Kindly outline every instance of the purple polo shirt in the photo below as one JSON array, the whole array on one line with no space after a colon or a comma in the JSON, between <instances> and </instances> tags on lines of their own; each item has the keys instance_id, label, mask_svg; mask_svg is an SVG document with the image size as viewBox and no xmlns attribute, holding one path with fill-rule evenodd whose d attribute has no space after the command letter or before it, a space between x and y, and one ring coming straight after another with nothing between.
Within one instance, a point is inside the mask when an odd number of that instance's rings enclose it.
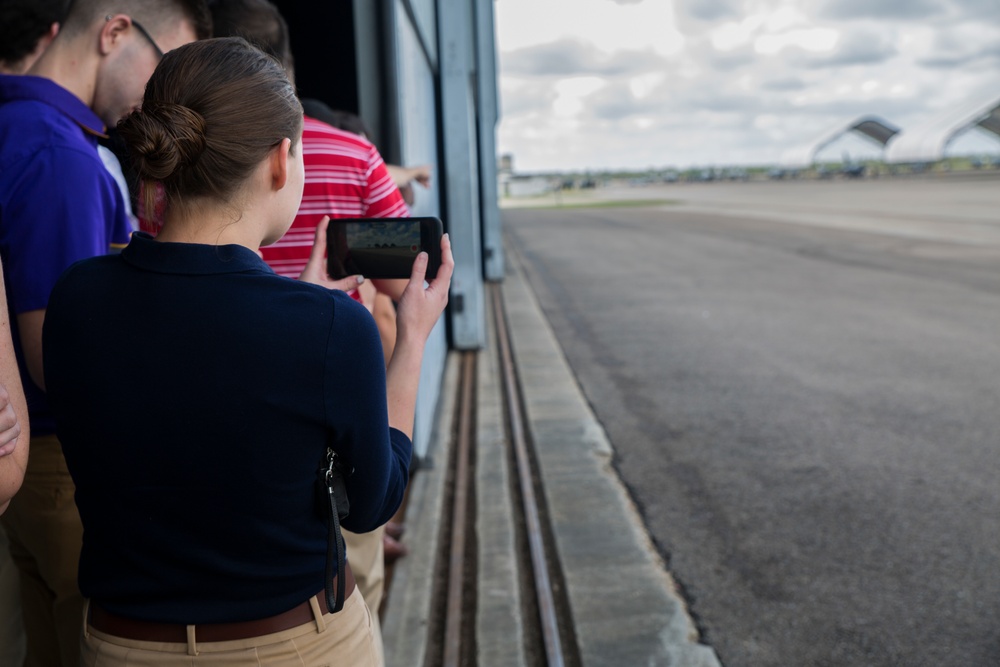
<instances>
[{"instance_id":1,"label":"purple polo shirt","mask_svg":"<svg viewBox=\"0 0 1000 667\"><path fill-rule=\"evenodd\" d=\"M98 116L75 95L50 80L41 77L0 75L0 251L14 346L29 407L32 435L40 435L55 432L45 396L29 377L24 363L16 315L46 308L52 288L64 270L77 260L106 254L129 243L130 229L120 191L97 153L97 137L103 136L104 126Z\"/></svg>"}]
</instances>

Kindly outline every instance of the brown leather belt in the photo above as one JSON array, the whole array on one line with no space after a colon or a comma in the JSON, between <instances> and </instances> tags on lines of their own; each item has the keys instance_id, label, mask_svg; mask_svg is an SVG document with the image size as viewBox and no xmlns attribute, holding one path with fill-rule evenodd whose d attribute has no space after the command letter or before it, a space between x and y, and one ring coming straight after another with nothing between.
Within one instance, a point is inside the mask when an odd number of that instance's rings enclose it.
<instances>
[{"instance_id":1,"label":"brown leather belt","mask_svg":"<svg viewBox=\"0 0 1000 667\"><path fill-rule=\"evenodd\" d=\"M251 638L284 631L313 621L314 617L309 599L294 608L280 614L266 618L242 622L203 624L195 626L195 641L200 642L219 642ZM89 625L95 630L121 638L143 641L174 643L188 643L187 625L136 620L114 614L92 603L90 607ZM356 584L349 564L345 571L345 598L355 590ZM322 591L316 595L321 612L325 615L329 610L325 595Z\"/></svg>"}]
</instances>

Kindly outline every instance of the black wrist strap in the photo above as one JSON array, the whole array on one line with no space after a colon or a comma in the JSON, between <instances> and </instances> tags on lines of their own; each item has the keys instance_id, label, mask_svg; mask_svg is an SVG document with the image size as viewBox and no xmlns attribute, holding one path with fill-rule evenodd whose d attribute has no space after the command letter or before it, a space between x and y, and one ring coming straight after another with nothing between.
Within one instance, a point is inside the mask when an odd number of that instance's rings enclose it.
<instances>
[{"instance_id":1,"label":"black wrist strap","mask_svg":"<svg viewBox=\"0 0 1000 667\"><path fill-rule=\"evenodd\" d=\"M339 612L344 606L346 552L340 525L340 521L349 515L349 504L344 479L345 473L341 466L337 454L328 447L324 465L318 470L318 480L327 514L328 526L327 553L325 575L325 591L328 609L332 613ZM336 594L333 590L334 577L337 583Z\"/></svg>"}]
</instances>

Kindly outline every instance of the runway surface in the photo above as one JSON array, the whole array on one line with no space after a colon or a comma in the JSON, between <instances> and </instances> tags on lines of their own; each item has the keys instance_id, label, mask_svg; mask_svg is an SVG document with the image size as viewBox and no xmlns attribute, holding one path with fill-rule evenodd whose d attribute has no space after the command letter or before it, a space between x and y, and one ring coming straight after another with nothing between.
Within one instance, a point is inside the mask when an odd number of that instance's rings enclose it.
<instances>
[{"instance_id":1,"label":"runway surface","mask_svg":"<svg viewBox=\"0 0 1000 667\"><path fill-rule=\"evenodd\" d=\"M640 508L651 535L685 593L705 638L728 667L774 665L1000 665L1000 181L993 177L846 182L697 184L640 191L639 196L677 200L675 204L650 208L508 209L503 214L511 252L521 253L538 296L580 384L616 448L616 467ZM635 199L636 190L603 193L603 197Z\"/></svg>"}]
</instances>

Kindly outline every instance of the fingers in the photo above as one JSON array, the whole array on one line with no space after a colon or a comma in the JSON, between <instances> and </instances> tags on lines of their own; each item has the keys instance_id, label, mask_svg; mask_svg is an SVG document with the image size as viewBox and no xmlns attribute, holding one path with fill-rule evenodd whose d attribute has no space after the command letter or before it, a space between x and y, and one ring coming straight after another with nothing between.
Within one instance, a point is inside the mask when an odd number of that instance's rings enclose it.
<instances>
[{"instance_id":1,"label":"fingers","mask_svg":"<svg viewBox=\"0 0 1000 667\"><path fill-rule=\"evenodd\" d=\"M348 292L357 288L366 281L362 275L353 275L337 280L328 280L323 281L322 285L327 288Z\"/></svg>"},{"instance_id":2,"label":"fingers","mask_svg":"<svg viewBox=\"0 0 1000 667\"><path fill-rule=\"evenodd\" d=\"M21 427L16 415L11 404L7 403L0 412L0 456L4 456L13 452L16 447L16 441L21 432Z\"/></svg>"},{"instance_id":3,"label":"fingers","mask_svg":"<svg viewBox=\"0 0 1000 667\"><path fill-rule=\"evenodd\" d=\"M429 259L427 252L420 252L414 260L411 270L411 275L409 281L409 285L417 285L422 291Z\"/></svg>"},{"instance_id":4,"label":"fingers","mask_svg":"<svg viewBox=\"0 0 1000 667\"><path fill-rule=\"evenodd\" d=\"M330 219L329 216L324 216L317 225L315 233L314 242L308 262L310 265L317 261L320 266L325 256L327 240L326 242L328 224Z\"/></svg>"},{"instance_id":5,"label":"fingers","mask_svg":"<svg viewBox=\"0 0 1000 667\"><path fill-rule=\"evenodd\" d=\"M16 424L14 428L4 432L0 440L4 444L0 444L0 458L11 454L16 450L18 442L18 438L21 432L20 424Z\"/></svg>"},{"instance_id":6,"label":"fingers","mask_svg":"<svg viewBox=\"0 0 1000 667\"><path fill-rule=\"evenodd\" d=\"M355 289L365 281L361 275L352 275L336 280L332 280L327 272L326 257L327 232L330 220L329 216L324 216L319 222L316 227L313 246L307 263L299 277L301 281L319 285L326 288L347 291Z\"/></svg>"},{"instance_id":7,"label":"fingers","mask_svg":"<svg viewBox=\"0 0 1000 667\"><path fill-rule=\"evenodd\" d=\"M430 285L429 289L438 290L443 289L446 294L454 271L455 265L449 234L445 233L442 237L441 242L441 264L438 270L435 278Z\"/></svg>"}]
</instances>

